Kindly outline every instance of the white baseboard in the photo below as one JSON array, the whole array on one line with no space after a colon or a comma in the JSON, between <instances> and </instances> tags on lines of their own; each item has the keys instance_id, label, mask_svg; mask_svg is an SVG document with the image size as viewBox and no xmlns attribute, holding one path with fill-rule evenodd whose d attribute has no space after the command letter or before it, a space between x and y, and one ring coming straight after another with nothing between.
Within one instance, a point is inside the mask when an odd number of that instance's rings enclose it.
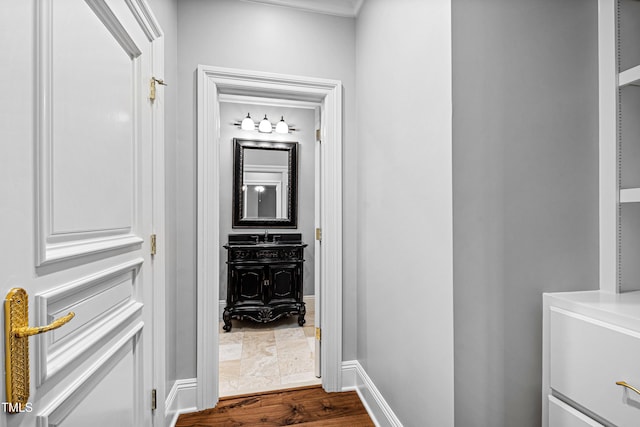
<instances>
[{"instance_id":1,"label":"white baseboard","mask_svg":"<svg viewBox=\"0 0 640 427\"><path fill-rule=\"evenodd\" d=\"M357 360L342 361L342 391L346 391L355 390L358 394L368 412L376 426L383 427L403 427L401 423L364 369Z\"/></svg>"},{"instance_id":2,"label":"white baseboard","mask_svg":"<svg viewBox=\"0 0 640 427\"><path fill-rule=\"evenodd\" d=\"M315 310L315 296L313 295L303 296L303 301L304 301L307 307L314 307ZM219 321L222 321L223 312L226 305L226 301L224 300L219 300ZM306 310L309 311L309 309Z\"/></svg>"},{"instance_id":3,"label":"white baseboard","mask_svg":"<svg viewBox=\"0 0 640 427\"><path fill-rule=\"evenodd\" d=\"M356 391L376 426L381 427L404 427L401 423L364 369L357 360L342 362L342 391ZM174 427L180 414L197 410L196 397L196 378L176 380L167 397L165 408L165 427Z\"/></svg>"},{"instance_id":4,"label":"white baseboard","mask_svg":"<svg viewBox=\"0 0 640 427\"><path fill-rule=\"evenodd\" d=\"M165 427L174 427L180 414L188 412L192 412L197 410L196 399L196 381L195 377L190 379L186 379L176 380L171 389L166 399L165 412Z\"/></svg>"}]
</instances>

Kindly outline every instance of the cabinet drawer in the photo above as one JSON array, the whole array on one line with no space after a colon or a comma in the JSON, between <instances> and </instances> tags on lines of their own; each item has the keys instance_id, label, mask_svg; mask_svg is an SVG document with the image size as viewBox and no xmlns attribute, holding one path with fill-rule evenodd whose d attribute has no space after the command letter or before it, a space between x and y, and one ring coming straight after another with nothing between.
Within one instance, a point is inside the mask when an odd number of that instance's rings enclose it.
<instances>
[{"instance_id":1,"label":"cabinet drawer","mask_svg":"<svg viewBox=\"0 0 640 427\"><path fill-rule=\"evenodd\" d=\"M557 308L550 307L550 352L549 379L551 388L604 419L620 427L640 425L640 395L623 387L616 385L616 381L625 381L632 385L640 387L640 333Z\"/></svg>"},{"instance_id":2,"label":"cabinet drawer","mask_svg":"<svg viewBox=\"0 0 640 427\"><path fill-rule=\"evenodd\" d=\"M552 396L548 396L549 402L549 427L603 427L603 425L599 423L559 400Z\"/></svg>"},{"instance_id":3,"label":"cabinet drawer","mask_svg":"<svg viewBox=\"0 0 640 427\"><path fill-rule=\"evenodd\" d=\"M283 261L287 262L292 261L303 261L304 255L304 249L287 247L281 248L263 248L257 247L252 249L240 248L235 248L229 249L228 260L229 263L251 262L272 262Z\"/></svg>"}]
</instances>

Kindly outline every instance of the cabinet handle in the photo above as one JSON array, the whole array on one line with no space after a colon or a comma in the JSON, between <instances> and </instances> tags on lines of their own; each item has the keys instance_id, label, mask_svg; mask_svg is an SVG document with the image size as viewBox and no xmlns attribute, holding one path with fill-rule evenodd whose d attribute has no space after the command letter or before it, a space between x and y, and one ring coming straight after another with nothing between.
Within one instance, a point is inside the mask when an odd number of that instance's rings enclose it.
<instances>
[{"instance_id":1,"label":"cabinet handle","mask_svg":"<svg viewBox=\"0 0 640 427\"><path fill-rule=\"evenodd\" d=\"M263 286L269 286L270 284L269 280L264 280L263 284L265 285Z\"/></svg>"},{"instance_id":2,"label":"cabinet handle","mask_svg":"<svg viewBox=\"0 0 640 427\"><path fill-rule=\"evenodd\" d=\"M617 384L616 385L622 386L626 388L630 389L636 393L640 395L640 390L628 384L624 381L619 381L615 383Z\"/></svg>"}]
</instances>

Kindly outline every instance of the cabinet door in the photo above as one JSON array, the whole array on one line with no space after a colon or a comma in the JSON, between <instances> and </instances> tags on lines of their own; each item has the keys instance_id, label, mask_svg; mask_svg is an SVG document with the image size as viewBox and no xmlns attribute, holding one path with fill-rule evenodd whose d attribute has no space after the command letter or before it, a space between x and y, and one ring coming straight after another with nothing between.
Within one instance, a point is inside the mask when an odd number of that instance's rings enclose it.
<instances>
[{"instance_id":1,"label":"cabinet door","mask_svg":"<svg viewBox=\"0 0 640 427\"><path fill-rule=\"evenodd\" d=\"M265 276L265 266L249 266L234 266L232 272L235 289L233 289L234 299L236 302L240 304L244 302L249 303L261 302L263 293L262 289Z\"/></svg>"},{"instance_id":2,"label":"cabinet door","mask_svg":"<svg viewBox=\"0 0 640 427\"><path fill-rule=\"evenodd\" d=\"M298 301L302 294L302 284L301 269L298 264L283 264L281 265L271 265L269 268L269 284L270 290L269 294L270 300L287 300Z\"/></svg>"}]
</instances>

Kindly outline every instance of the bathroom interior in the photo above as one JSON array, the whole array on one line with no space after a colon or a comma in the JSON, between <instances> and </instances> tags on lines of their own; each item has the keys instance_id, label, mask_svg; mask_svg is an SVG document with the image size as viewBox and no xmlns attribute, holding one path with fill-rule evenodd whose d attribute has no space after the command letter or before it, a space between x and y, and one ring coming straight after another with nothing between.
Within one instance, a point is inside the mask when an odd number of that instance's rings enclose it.
<instances>
[{"instance_id":1,"label":"bathroom interior","mask_svg":"<svg viewBox=\"0 0 640 427\"><path fill-rule=\"evenodd\" d=\"M220 261L219 392L220 397L238 395L321 383L320 368L316 350L315 231L317 202L316 198L315 135L317 108L315 104L226 94L220 101L220 242ZM270 124L262 123L266 117ZM287 128L276 128L285 124Z\"/></svg>"}]
</instances>

